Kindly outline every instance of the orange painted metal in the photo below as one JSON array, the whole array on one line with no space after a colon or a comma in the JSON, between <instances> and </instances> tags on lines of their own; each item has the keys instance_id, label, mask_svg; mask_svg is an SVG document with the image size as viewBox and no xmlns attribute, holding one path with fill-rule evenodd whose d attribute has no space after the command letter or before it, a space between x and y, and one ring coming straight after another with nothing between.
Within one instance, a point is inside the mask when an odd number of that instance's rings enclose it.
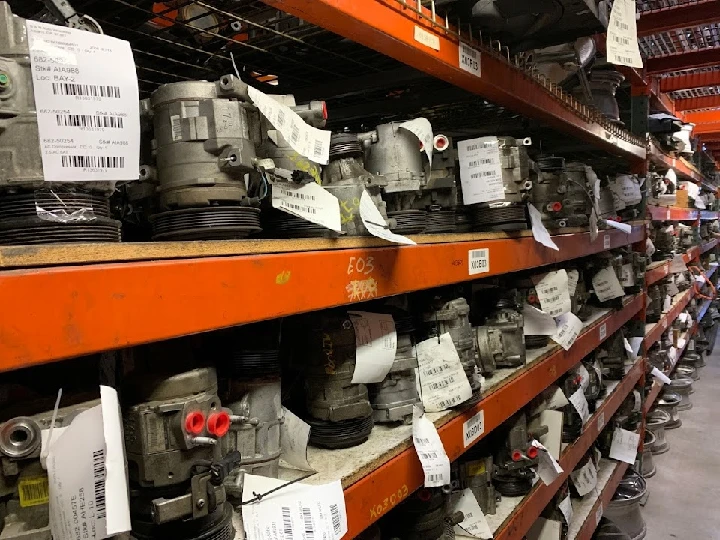
<instances>
[{"instance_id":1,"label":"orange painted metal","mask_svg":"<svg viewBox=\"0 0 720 540\"><path fill-rule=\"evenodd\" d=\"M677 207L667 207L648 205L648 213L653 220L660 221L680 221L697 220L699 215L697 210Z\"/></svg>"},{"instance_id":2,"label":"orange painted metal","mask_svg":"<svg viewBox=\"0 0 720 540\"><path fill-rule=\"evenodd\" d=\"M643 12L637 22L637 34L639 38L676 29L682 29L702 25L706 25L713 22L720 22L720 3L715 0L699 0L695 2L662 8Z\"/></svg>"},{"instance_id":3,"label":"orange painted metal","mask_svg":"<svg viewBox=\"0 0 720 540\"><path fill-rule=\"evenodd\" d=\"M646 286L652 285L665 277L669 274L669 262L664 262L663 264L653 268L647 271L645 275Z\"/></svg>"},{"instance_id":4,"label":"orange painted metal","mask_svg":"<svg viewBox=\"0 0 720 540\"><path fill-rule=\"evenodd\" d=\"M591 143L596 147L637 161L645 159L645 147L621 138L596 122L584 118L562 103L550 83L542 84L510 62L509 52L491 48L473 40L471 46L480 52L479 75L462 69L459 64L459 43L454 27L445 28L445 21L438 16L434 25L430 9L422 8L422 17L415 9L420 2L395 0L314 0L262 0L267 4L368 47L437 78L441 79L516 112L545 123L552 127ZM416 40L416 28L432 35L440 46L438 51Z\"/></svg>"},{"instance_id":5,"label":"orange painted metal","mask_svg":"<svg viewBox=\"0 0 720 540\"><path fill-rule=\"evenodd\" d=\"M494 536L494 540L514 540L523 537L530 529L541 513L557 492L560 487L597 439L605 424L617 410L623 401L633 390L644 372L644 366L645 360L641 358L633 366L622 381L618 384L612 393L595 412L585 425L581 434L576 441L565 449L559 462L564 472L549 486L539 481L533 490L523 500L503 526Z\"/></svg>"},{"instance_id":6,"label":"orange painted metal","mask_svg":"<svg viewBox=\"0 0 720 540\"><path fill-rule=\"evenodd\" d=\"M631 235L615 230L603 232L592 243L588 232L554 236L559 252L544 247L531 237L397 247L301 252L180 260L58 267L0 272L0 303L5 306L29 306L25 309L5 309L0 312L0 372L66 358L299 313L502 274L564 261L603 251L606 237L612 249L644 239L643 226L634 226ZM486 273L469 274L469 251L487 248L488 264Z\"/></svg>"},{"instance_id":7,"label":"orange painted metal","mask_svg":"<svg viewBox=\"0 0 720 540\"><path fill-rule=\"evenodd\" d=\"M669 312L663 316L661 320L653 326L653 327L646 335L643 342L647 349L654 343L659 341L662 335L687 305L693 296L693 289L688 289L680 300L672 306Z\"/></svg>"},{"instance_id":8,"label":"orange painted metal","mask_svg":"<svg viewBox=\"0 0 720 540\"><path fill-rule=\"evenodd\" d=\"M687 122L698 124L703 124L720 123L720 111L713 110L709 111L704 111L692 112L686 113L685 117ZM695 127L694 132L696 132L698 126Z\"/></svg>"},{"instance_id":9,"label":"orange painted metal","mask_svg":"<svg viewBox=\"0 0 720 540\"><path fill-rule=\"evenodd\" d=\"M645 69L648 74L657 74L690 69L695 68L710 67L720 63L720 47L709 47L711 48L698 49L686 52L654 57L645 60Z\"/></svg>"},{"instance_id":10,"label":"orange painted metal","mask_svg":"<svg viewBox=\"0 0 720 540\"><path fill-rule=\"evenodd\" d=\"M687 89L701 88L720 85L720 71L707 71L705 72L698 72L688 73L680 75L662 78L659 82L659 88L661 92L669 92Z\"/></svg>"},{"instance_id":11,"label":"orange painted metal","mask_svg":"<svg viewBox=\"0 0 720 540\"><path fill-rule=\"evenodd\" d=\"M704 177L697 169L694 165L682 158L675 158L664 153L661 149L651 142L650 147L650 152L649 156L653 164L657 167L663 170L674 169L677 175L697 183L701 183L705 181Z\"/></svg>"},{"instance_id":12,"label":"orange painted metal","mask_svg":"<svg viewBox=\"0 0 720 540\"><path fill-rule=\"evenodd\" d=\"M707 96L700 96L675 100L676 111L685 111L707 109L720 107L720 96L716 95L711 95Z\"/></svg>"},{"instance_id":13,"label":"orange painted metal","mask_svg":"<svg viewBox=\"0 0 720 540\"><path fill-rule=\"evenodd\" d=\"M701 252L700 247L698 246L694 246L689 248L685 254L683 254L683 259L686 264L698 258Z\"/></svg>"},{"instance_id":14,"label":"orange painted metal","mask_svg":"<svg viewBox=\"0 0 720 540\"><path fill-rule=\"evenodd\" d=\"M574 540L591 540L605 509L610 502L629 465L623 462L618 462L609 480L603 489L602 493L593 506L590 513Z\"/></svg>"},{"instance_id":15,"label":"orange painted metal","mask_svg":"<svg viewBox=\"0 0 720 540\"><path fill-rule=\"evenodd\" d=\"M547 357L529 366L460 415L440 427L438 431L450 460L454 461L468 449L464 447L463 423L482 411L484 416L484 434L491 432L591 352L609 336L615 332L643 307L645 293L636 296L619 311L606 316L582 333L568 352L558 348ZM363 478L345 489L345 498L348 515L348 538L353 538L393 508L406 497L421 486L424 480L424 475L415 450L410 448L373 471ZM538 516L544 505L535 509Z\"/></svg>"}]
</instances>

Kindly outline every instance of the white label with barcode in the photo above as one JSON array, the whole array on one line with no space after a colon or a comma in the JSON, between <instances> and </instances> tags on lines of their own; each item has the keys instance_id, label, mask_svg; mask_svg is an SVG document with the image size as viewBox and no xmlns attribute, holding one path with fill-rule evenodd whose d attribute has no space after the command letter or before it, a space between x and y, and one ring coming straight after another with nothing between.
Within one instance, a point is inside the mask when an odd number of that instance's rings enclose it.
<instances>
[{"instance_id":1,"label":"white label with barcode","mask_svg":"<svg viewBox=\"0 0 720 540\"><path fill-rule=\"evenodd\" d=\"M540 279L534 278L536 292L541 305L541 310L545 313L554 317L567 313L571 310L571 300L569 290L569 280L567 271L561 268L561 270L550 272L541 277Z\"/></svg>"},{"instance_id":2,"label":"white label with barcode","mask_svg":"<svg viewBox=\"0 0 720 540\"><path fill-rule=\"evenodd\" d=\"M138 102L139 96L134 58L128 42L105 35L27 20L26 22L44 178L47 181L116 181L137 179L139 170L140 127ZM19 85L20 81L11 80L11 84Z\"/></svg>"},{"instance_id":3,"label":"white label with barcode","mask_svg":"<svg viewBox=\"0 0 720 540\"><path fill-rule=\"evenodd\" d=\"M597 422L597 424L598 432L602 431L605 425L605 417L604 412L601 412L598 417Z\"/></svg>"},{"instance_id":4,"label":"white label with barcode","mask_svg":"<svg viewBox=\"0 0 720 540\"><path fill-rule=\"evenodd\" d=\"M617 65L624 65L636 68L642 68L643 64L638 44L636 14L636 0L614 0L607 29L606 50L607 60Z\"/></svg>"},{"instance_id":5,"label":"white label with barcode","mask_svg":"<svg viewBox=\"0 0 720 540\"><path fill-rule=\"evenodd\" d=\"M473 393L450 334L446 332L439 337L432 337L417 344L416 351L418 362L418 375L422 402L427 412L438 412L456 406L470 398Z\"/></svg>"},{"instance_id":6,"label":"white label with barcode","mask_svg":"<svg viewBox=\"0 0 720 540\"><path fill-rule=\"evenodd\" d=\"M600 325L599 332L599 338L601 341L606 339L607 337L607 323L603 323Z\"/></svg>"},{"instance_id":7,"label":"white label with barcode","mask_svg":"<svg viewBox=\"0 0 720 540\"><path fill-rule=\"evenodd\" d=\"M505 189L502 176L502 161L498 137L489 136L457 142L458 156L464 205L469 205L479 203L502 200L505 196Z\"/></svg>"},{"instance_id":8,"label":"white label with barcode","mask_svg":"<svg viewBox=\"0 0 720 540\"><path fill-rule=\"evenodd\" d=\"M171 133L173 141L177 141L182 139L182 127L181 120L179 115L171 115L170 119L171 121Z\"/></svg>"},{"instance_id":9,"label":"white label with barcode","mask_svg":"<svg viewBox=\"0 0 720 540\"><path fill-rule=\"evenodd\" d=\"M468 72L479 77L481 74L481 53L475 49L461 42L459 45L459 67Z\"/></svg>"},{"instance_id":10,"label":"white label with barcode","mask_svg":"<svg viewBox=\"0 0 720 540\"><path fill-rule=\"evenodd\" d=\"M309 125L294 111L289 107L257 89L250 86L247 93L261 113L286 140L297 153L317 163L328 164L331 131L327 130L322 130Z\"/></svg>"},{"instance_id":11,"label":"white label with barcode","mask_svg":"<svg viewBox=\"0 0 720 540\"><path fill-rule=\"evenodd\" d=\"M413 423L412 427L413 443L425 474L424 487L440 487L450 484L450 462L436 428L433 423L425 415L421 406L415 405L413 409Z\"/></svg>"},{"instance_id":12,"label":"white label with barcode","mask_svg":"<svg viewBox=\"0 0 720 540\"><path fill-rule=\"evenodd\" d=\"M101 404L81 412L59 436L50 438L46 463L48 472L50 500L49 508L52 537L57 540L101 539L130 530L129 498L120 417L120 409L116 391L108 387L101 387Z\"/></svg>"},{"instance_id":13,"label":"white label with barcode","mask_svg":"<svg viewBox=\"0 0 720 540\"><path fill-rule=\"evenodd\" d=\"M484 411L480 410L479 412L463 423L463 436L464 448L466 448L475 441L479 439L484 433Z\"/></svg>"},{"instance_id":14,"label":"white label with barcode","mask_svg":"<svg viewBox=\"0 0 720 540\"><path fill-rule=\"evenodd\" d=\"M604 236L603 243L604 241L604 249L610 249L611 245L611 238L609 233L606 233Z\"/></svg>"},{"instance_id":15,"label":"white label with barcode","mask_svg":"<svg viewBox=\"0 0 720 540\"><path fill-rule=\"evenodd\" d=\"M595 521L596 527L598 526L602 518L603 514L603 509L602 502L600 502L595 514Z\"/></svg>"},{"instance_id":16,"label":"white label with barcode","mask_svg":"<svg viewBox=\"0 0 720 540\"><path fill-rule=\"evenodd\" d=\"M338 540L347 533L347 514L343 490L340 480L320 485L308 485L300 483L290 484L285 480L245 474L242 497L243 503L241 508L246 540L271 540L313 539ZM258 494L263 496L256 501Z\"/></svg>"},{"instance_id":17,"label":"white label with barcode","mask_svg":"<svg viewBox=\"0 0 720 540\"><path fill-rule=\"evenodd\" d=\"M473 275L487 273L490 271L489 262L489 248L481 248L483 249L468 250L468 265L469 275Z\"/></svg>"},{"instance_id":18,"label":"white label with barcode","mask_svg":"<svg viewBox=\"0 0 720 540\"><path fill-rule=\"evenodd\" d=\"M437 51L441 50L440 49L440 41L439 37L433 33L426 30L418 26L414 26L414 39L418 42L424 45Z\"/></svg>"},{"instance_id":19,"label":"white label with barcode","mask_svg":"<svg viewBox=\"0 0 720 540\"><path fill-rule=\"evenodd\" d=\"M284 182L277 182L272 185L272 207L341 233L341 225L340 206L337 197L318 184L312 181L302 185L298 185Z\"/></svg>"}]
</instances>

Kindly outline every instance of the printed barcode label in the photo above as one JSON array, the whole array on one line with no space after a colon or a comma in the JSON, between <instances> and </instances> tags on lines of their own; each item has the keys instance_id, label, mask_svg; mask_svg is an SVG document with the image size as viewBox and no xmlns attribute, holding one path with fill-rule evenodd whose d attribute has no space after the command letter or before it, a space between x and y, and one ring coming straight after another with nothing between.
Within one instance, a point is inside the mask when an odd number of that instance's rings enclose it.
<instances>
[{"instance_id":1,"label":"printed barcode label","mask_svg":"<svg viewBox=\"0 0 720 540\"><path fill-rule=\"evenodd\" d=\"M22 508L45 504L49 503L49 485L48 476L41 477L25 478L19 481L18 486L20 505Z\"/></svg>"},{"instance_id":2,"label":"printed barcode label","mask_svg":"<svg viewBox=\"0 0 720 540\"><path fill-rule=\"evenodd\" d=\"M300 130L299 126L295 123L293 123L291 127L291 141L296 144L297 144L298 141L300 136Z\"/></svg>"},{"instance_id":3,"label":"printed barcode label","mask_svg":"<svg viewBox=\"0 0 720 540\"><path fill-rule=\"evenodd\" d=\"M429 438L425 438L415 437L414 439L417 444L426 445L430 444L430 442Z\"/></svg>"},{"instance_id":4,"label":"printed barcode label","mask_svg":"<svg viewBox=\"0 0 720 540\"><path fill-rule=\"evenodd\" d=\"M124 167L125 159L124 157L110 156L79 156L61 156L61 164L63 168L120 168Z\"/></svg>"},{"instance_id":5,"label":"printed barcode label","mask_svg":"<svg viewBox=\"0 0 720 540\"><path fill-rule=\"evenodd\" d=\"M335 534L341 534L341 526L340 513L337 504L331 504L330 507L333 527Z\"/></svg>"},{"instance_id":6,"label":"printed barcode label","mask_svg":"<svg viewBox=\"0 0 720 540\"><path fill-rule=\"evenodd\" d=\"M606 339L607 335L607 323L603 323L600 327L599 332L599 339L602 340Z\"/></svg>"},{"instance_id":7,"label":"printed barcode label","mask_svg":"<svg viewBox=\"0 0 720 540\"><path fill-rule=\"evenodd\" d=\"M57 125L61 127L99 128L124 128L123 118L118 116L98 116L83 114L56 114Z\"/></svg>"},{"instance_id":8,"label":"printed barcode label","mask_svg":"<svg viewBox=\"0 0 720 540\"><path fill-rule=\"evenodd\" d=\"M437 459L440 455L436 452L424 452L418 451L418 455L423 459Z\"/></svg>"},{"instance_id":9,"label":"printed barcode label","mask_svg":"<svg viewBox=\"0 0 720 540\"><path fill-rule=\"evenodd\" d=\"M179 115L172 115L170 119L171 123L172 141L182 140L182 129L180 117Z\"/></svg>"},{"instance_id":10,"label":"printed barcode label","mask_svg":"<svg viewBox=\"0 0 720 540\"><path fill-rule=\"evenodd\" d=\"M293 527L290 508L283 506L282 508L283 530L284 536L286 540L293 540Z\"/></svg>"},{"instance_id":11,"label":"printed barcode label","mask_svg":"<svg viewBox=\"0 0 720 540\"><path fill-rule=\"evenodd\" d=\"M616 43L619 43L624 45L628 45L630 42L631 41L627 38L618 36L613 36L614 39Z\"/></svg>"},{"instance_id":12,"label":"printed barcode label","mask_svg":"<svg viewBox=\"0 0 720 540\"><path fill-rule=\"evenodd\" d=\"M621 29L621 30L628 31L629 29L629 25L625 23L624 23L617 20L615 22L615 26Z\"/></svg>"},{"instance_id":13,"label":"printed barcode label","mask_svg":"<svg viewBox=\"0 0 720 540\"><path fill-rule=\"evenodd\" d=\"M73 83L52 83L52 88L53 94L58 95L83 96L98 97L120 98L120 90L119 86L101 85L77 84Z\"/></svg>"},{"instance_id":14,"label":"printed barcode label","mask_svg":"<svg viewBox=\"0 0 720 540\"><path fill-rule=\"evenodd\" d=\"M304 530L305 534L304 536L305 540L314 540L314 530L312 516L310 508L303 507L302 512L304 524Z\"/></svg>"},{"instance_id":15,"label":"printed barcode label","mask_svg":"<svg viewBox=\"0 0 720 540\"><path fill-rule=\"evenodd\" d=\"M625 63L630 63L632 62L632 58L624 56L616 56L618 57L616 58Z\"/></svg>"},{"instance_id":16,"label":"printed barcode label","mask_svg":"<svg viewBox=\"0 0 720 540\"><path fill-rule=\"evenodd\" d=\"M301 200L314 201L316 200L316 196L296 191L293 191L281 189L281 195L296 198Z\"/></svg>"},{"instance_id":17,"label":"printed barcode label","mask_svg":"<svg viewBox=\"0 0 720 540\"><path fill-rule=\"evenodd\" d=\"M441 474L430 474L426 475L426 483L429 482L436 482L443 481L443 475Z\"/></svg>"},{"instance_id":18,"label":"printed barcode label","mask_svg":"<svg viewBox=\"0 0 720 540\"><path fill-rule=\"evenodd\" d=\"M94 485L95 505L98 519L104 519L106 512L105 483L106 478L105 463L105 450L101 449L93 452L93 465Z\"/></svg>"},{"instance_id":19,"label":"printed barcode label","mask_svg":"<svg viewBox=\"0 0 720 540\"><path fill-rule=\"evenodd\" d=\"M489 248L482 248L484 249L469 250L468 255L469 271L469 275L473 275L487 273L490 271L489 266Z\"/></svg>"},{"instance_id":20,"label":"printed barcode label","mask_svg":"<svg viewBox=\"0 0 720 540\"><path fill-rule=\"evenodd\" d=\"M281 206L290 210L294 210L294 211L312 215L317 215L317 209L312 207L300 205L292 203L286 201L282 201Z\"/></svg>"},{"instance_id":21,"label":"printed barcode label","mask_svg":"<svg viewBox=\"0 0 720 540\"><path fill-rule=\"evenodd\" d=\"M314 141L313 154L317 157L321 157L323 152L323 150L322 141L318 140Z\"/></svg>"},{"instance_id":22,"label":"printed barcode label","mask_svg":"<svg viewBox=\"0 0 720 540\"><path fill-rule=\"evenodd\" d=\"M440 401L440 404L441 408L446 408L454 406L456 404L460 403L462 400L461 396L456 395L451 398L447 400Z\"/></svg>"}]
</instances>

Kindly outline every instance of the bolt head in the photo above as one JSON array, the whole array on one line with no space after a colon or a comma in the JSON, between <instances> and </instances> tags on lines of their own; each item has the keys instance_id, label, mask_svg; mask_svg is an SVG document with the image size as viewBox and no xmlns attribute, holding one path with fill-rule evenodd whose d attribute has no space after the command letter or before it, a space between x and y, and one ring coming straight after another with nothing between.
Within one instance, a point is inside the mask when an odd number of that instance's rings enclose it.
<instances>
[{"instance_id":1,"label":"bolt head","mask_svg":"<svg viewBox=\"0 0 720 540\"><path fill-rule=\"evenodd\" d=\"M201 498L202 499L198 499L196 503L197 508L200 509L204 508L206 502L205 500Z\"/></svg>"}]
</instances>

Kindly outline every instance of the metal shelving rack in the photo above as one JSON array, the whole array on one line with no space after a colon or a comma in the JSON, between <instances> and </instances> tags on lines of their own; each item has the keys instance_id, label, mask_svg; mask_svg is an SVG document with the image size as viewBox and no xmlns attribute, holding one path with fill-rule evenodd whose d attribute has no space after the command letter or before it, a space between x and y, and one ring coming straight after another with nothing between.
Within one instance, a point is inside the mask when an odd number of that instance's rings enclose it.
<instances>
[{"instance_id":1,"label":"metal shelving rack","mask_svg":"<svg viewBox=\"0 0 720 540\"><path fill-rule=\"evenodd\" d=\"M5 309L0 315L0 372L191 334L549 265L628 245L644 250L645 223L639 223L627 234L614 230L601 232L594 242L587 232L573 231L552 237L560 251L545 249L527 234L463 234L417 237L418 246L391 246L378 239L293 240L17 247L0 247L0 303L33 308ZM239 47L238 61L249 69L257 69L257 80L277 74L297 82L299 94L357 85L360 79L372 90L372 78L392 75L398 80L417 80L408 67L436 78L446 100L457 97L504 118L521 115L583 142L593 152L625 159L630 172L645 173L650 159L658 168L673 168L683 177L702 184L706 179L688 162L670 157L581 103L526 67L499 43L468 32L413 0L271 0L238 2L238 9L222 9L201 1L194 2L247 29L267 31L260 48L214 29L198 30L174 19L170 9L155 12L122 0L103 2L84 0L76 6L95 16L110 34L139 42L135 49L142 91L146 95L161 82L199 78L233 66L223 47L206 53L205 63L192 63L183 57L183 46L166 33L171 25L204 34L218 44L231 43ZM644 319L645 292L626 300L622 309L602 315L589 324L569 351L550 346L485 391L480 402L433 418L451 461L464 454L463 423L482 413L485 436L519 410L632 318ZM372 467L358 467L341 473L349 519L348 538L354 538L423 484L423 473L407 429L376 456ZM575 442L563 452L560 462L565 472L550 486L538 485L497 529L495 538L509 540L522 538L624 399L645 376L645 360L641 356L601 405ZM589 539L627 466L619 464L607 472L606 483L573 538ZM278 17L295 18L298 25L285 32L259 27L252 15L269 6L278 10ZM715 219L717 215L687 209L648 207L652 219L682 220ZM691 300L687 292L646 336L646 345L653 341ZM469 270L469 251L487 247L490 261L488 272L473 276ZM635 73L633 84L641 84L668 111L675 105L641 73ZM157 28L144 34L137 23L117 24L121 13L135 15L140 22L153 15ZM653 283L668 274L667 262L649 269L646 282ZM718 245L715 240L688 252L686 263ZM292 57L278 47L287 44L302 50L310 61ZM462 49L478 60L471 70L462 64ZM415 38L417 31L429 35L437 47L430 47ZM360 99L354 96L336 104L350 110ZM163 72L150 62L158 57L170 66ZM646 401L647 408L660 391L657 384ZM323 46L308 42L312 36L322 36ZM329 74L338 78L336 87L324 80ZM320 480L338 472L319 470ZM326 55L328 64L311 62ZM328 454L316 452L315 464ZM174 53L160 56L161 46ZM355 262L364 261L362 272Z\"/></svg>"}]
</instances>

